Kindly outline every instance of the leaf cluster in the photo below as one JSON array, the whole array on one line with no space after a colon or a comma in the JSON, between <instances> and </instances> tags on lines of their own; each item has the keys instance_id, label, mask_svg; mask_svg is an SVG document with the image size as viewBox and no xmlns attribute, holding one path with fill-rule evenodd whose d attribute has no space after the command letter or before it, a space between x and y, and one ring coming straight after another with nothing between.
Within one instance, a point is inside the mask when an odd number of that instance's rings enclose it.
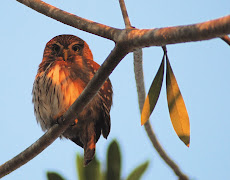
<instances>
[{"instance_id":1,"label":"leaf cluster","mask_svg":"<svg viewBox=\"0 0 230 180\"><path fill-rule=\"evenodd\" d=\"M142 125L146 123L154 109L159 97L161 90L162 85L163 83L165 58L166 60L166 81L167 99L169 112L172 124L175 131L178 136L185 144L185 145L189 147L190 141L190 127L189 118L184 101L182 96L177 82L168 58L166 47L163 47L164 53L161 64L154 78L143 106L141 117L141 123Z\"/></svg>"},{"instance_id":2,"label":"leaf cluster","mask_svg":"<svg viewBox=\"0 0 230 180\"><path fill-rule=\"evenodd\" d=\"M117 141L113 140L110 144L107 150L107 166L105 171L102 171L101 167L102 163L97 159L96 155L89 165L85 167L83 165L84 157L81 155L77 154L76 159L76 169L78 176L78 180L119 180L123 179L121 176L122 158L119 145ZM129 174L125 180L140 180L142 176L146 170L149 164L149 161L146 161L138 166ZM47 179L50 180L66 180L63 176L56 172L49 172L48 170L47 175Z\"/></svg>"}]
</instances>

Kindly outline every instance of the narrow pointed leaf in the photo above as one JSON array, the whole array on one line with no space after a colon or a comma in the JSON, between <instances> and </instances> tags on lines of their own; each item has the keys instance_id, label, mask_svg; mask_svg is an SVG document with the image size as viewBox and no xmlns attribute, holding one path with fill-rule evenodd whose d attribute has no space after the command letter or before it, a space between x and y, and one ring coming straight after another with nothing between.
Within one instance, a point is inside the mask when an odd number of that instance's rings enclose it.
<instances>
[{"instance_id":1,"label":"narrow pointed leaf","mask_svg":"<svg viewBox=\"0 0 230 180\"><path fill-rule=\"evenodd\" d=\"M159 97L162 85L164 72L164 61L165 55L164 55L160 66L156 75L152 83L147 96L144 103L141 115L141 125L144 125L148 120L151 114L154 109Z\"/></svg>"},{"instance_id":2,"label":"narrow pointed leaf","mask_svg":"<svg viewBox=\"0 0 230 180\"><path fill-rule=\"evenodd\" d=\"M97 180L101 179L101 175L100 162L97 160L96 155L95 156L91 162L85 167L84 168L84 174L85 180L91 180L96 179L94 180L99 179Z\"/></svg>"},{"instance_id":3,"label":"narrow pointed leaf","mask_svg":"<svg viewBox=\"0 0 230 180\"><path fill-rule=\"evenodd\" d=\"M130 175L128 176L127 180L140 180L140 179L146 170L149 164L149 161L146 161L146 162L140 165L132 171Z\"/></svg>"},{"instance_id":4,"label":"narrow pointed leaf","mask_svg":"<svg viewBox=\"0 0 230 180\"><path fill-rule=\"evenodd\" d=\"M190 127L189 118L184 101L182 96L180 90L173 72L168 58L166 54L167 69L166 67L166 77L167 97L168 105L171 121L174 129L178 136L185 144L185 145L189 147L190 139Z\"/></svg>"},{"instance_id":5,"label":"narrow pointed leaf","mask_svg":"<svg viewBox=\"0 0 230 180\"><path fill-rule=\"evenodd\" d=\"M85 167L83 166L84 162L84 157L78 154L77 155L76 159L77 169L78 179L81 180L85 180L98 179L102 179L101 176L100 162L97 159L95 154L95 156L91 162L90 163L90 164Z\"/></svg>"},{"instance_id":6,"label":"narrow pointed leaf","mask_svg":"<svg viewBox=\"0 0 230 180\"><path fill-rule=\"evenodd\" d=\"M120 180L121 170L121 156L119 147L117 141L113 140L109 146L107 156L107 165L106 180Z\"/></svg>"},{"instance_id":7,"label":"narrow pointed leaf","mask_svg":"<svg viewBox=\"0 0 230 180\"><path fill-rule=\"evenodd\" d=\"M55 172L47 172L46 176L47 174L47 179L50 180L65 180L61 175Z\"/></svg>"},{"instance_id":8,"label":"narrow pointed leaf","mask_svg":"<svg viewBox=\"0 0 230 180\"><path fill-rule=\"evenodd\" d=\"M84 160L83 156L82 156L79 154L77 154L76 159L76 163L78 178L80 180L86 180L84 176L84 169L83 164Z\"/></svg>"}]
</instances>

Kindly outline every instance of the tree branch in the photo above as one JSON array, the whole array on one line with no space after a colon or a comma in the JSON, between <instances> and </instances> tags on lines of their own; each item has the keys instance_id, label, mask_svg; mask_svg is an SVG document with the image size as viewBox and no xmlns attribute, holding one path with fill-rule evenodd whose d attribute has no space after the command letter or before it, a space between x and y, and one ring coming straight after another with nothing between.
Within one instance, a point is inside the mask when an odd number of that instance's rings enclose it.
<instances>
[{"instance_id":1,"label":"tree branch","mask_svg":"<svg viewBox=\"0 0 230 180\"><path fill-rule=\"evenodd\" d=\"M183 173L178 166L167 154L161 146L157 139L155 134L149 121L147 121L144 126L150 140L152 144L158 153L169 167L170 167L179 178L181 180L188 180L188 177L184 174ZM136 82L137 89L138 95L139 106L140 112L142 111L145 99L146 94L145 91L144 80L143 69L142 50L143 49L138 49L134 51L134 70Z\"/></svg>"},{"instance_id":2,"label":"tree branch","mask_svg":"<svg viewBox=\"0 0 230 180\"><path fill-rule=\"evenodd\" d=\"M142 49L135 49L134 54L133 52L134 64L134 71L136 83L138 97L138 101L140 113L142 112L143 107L145 100L146 95L145 90L144 78L143 67L143 53Z\"/></svg>"},{"instance_id":3,"label":"tree branch","mask_svg":"<svg viewBox=\"0 0 230 180\"><path fill-rule=\"evenodd\" d=\"M164 46L168 44L173 44L180 43L197 41L206 40L214 38L221 37L225 35L230 34L230 15L227 16L206 22L191 25L181 26L168 27L164 28L148 29L137 30L137 29L132 30L127 34L127 38L130 44L132 44L136 47L140 47L159 46Z\"/></svg>"},{"instance_id":4,"label":"tree branch","mask_svg":"<svg viewBox=\"0 0 230 180\"><path fill-rule=\"evenodd\" d=\"M206 40L210 39L224 36L230 34L230 15L217 19L201 23L191 25L160 28L150 29L141 29L143 30L135 29L125 29L123 30L114 28L95 22L85 19L59 9L44 2L40 0L16 0L19 2L45 15L63 23L84 31L118 42L126 41L135 48L140 48L152 46L164 46L168 44L173 44L187 42Z\"/></svg>"},{"instance_id":5,"label":"tree branch","mask_svg":"<svg viewBox=\"0 0 230 180\"><path fill-rule=\"evenodd\" d=\"M119 0L119 2L122 13L126 28L126 29L131 28L132 28L131 23L129 19L128 13L126 7L124 0Z\"/></svg>"},{"instance_id":6,"label":"tree branch","mask_svg":"<svg viewBox=\"0 0 230 180\"><path fill-rule=\"evenodd\" d=\"M147 133L152 143L152 144L158 153L165 162L174 172L177 176L178 176L179 180L188 180L189 178L181 171L179 167L167 154L162 147L157 139L155 134L153 130L149 121L147 121L144 126Z\"/></svg>"},{"instance_id":7,"label":"tree branch","mask_svg":"<svg viewBox=\"0 0 230 180\"><path fill-rule=\"evenodd\" d=\"M95 75L81 94L64 115L64 125L55 125L50 128L44 135L28 148L12 159L0 166L0 178L1 178L20 167L32 159L40 153L47 147L67 129L69 125L74 122L78 115L96 94L100 88L107 79L112 72L122 59L127 55L128 51L121 45L117 44L113 50L99 69Z\"/></svg>"},{"instance_id":8,"label":"tree branch","mask_svg":"<svg viewBox=\"0 0 230 180\"><path fill-rule=\"evenodd\" d=\"M116 33L120 32L121 30L108 26L92 21L85 19L75 15L62 10L44 2L40 0L15 0L31 8L40 13L65 24L90 33L106 38L112 40L114 39Z\"/></svg>"},{"instance_id":9,"label":"tree branch","mask_svg":"<svg viewBox=\"0 0 230 180\"><path fill-rule=\"evenodd\" d=\"M222 40L225 41L230 47L230 37L226 35L226 36L221 37Z\"/></svg>"}]
</instances>

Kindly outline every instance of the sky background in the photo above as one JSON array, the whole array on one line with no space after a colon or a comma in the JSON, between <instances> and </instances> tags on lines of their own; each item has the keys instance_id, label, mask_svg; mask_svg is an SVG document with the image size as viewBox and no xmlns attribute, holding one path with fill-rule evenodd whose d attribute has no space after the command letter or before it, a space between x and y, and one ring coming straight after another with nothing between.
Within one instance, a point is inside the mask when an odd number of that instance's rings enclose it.
<instances>
[{"instance_id":1,"label":"sky background","mask_svg":"<svg viewBox=\"0 0 230 180\"><path fill-rule=\"evenodd\" d=\"M169 155L191 179L200 180L230 179L230 142L230 120L229 116L230 88L229 78L230 74L230 47L224 42L219 39L214 39L208 41L168 45L168 54L175 75L183 96L190 117L191 131L191 139L190 148L186 147L178 138L172 127L167 106L165 80L157 105L151 117L151 123L160 142ZM36 121L34 116L31 92L38 66L42 59L43 51L47 42L56 35L65 34L77 35L88 43L94 55L94 60L101 64L108 55L114 46L114 43L106 39L80 31L49 18L15 1L1 1L0 12L0 55L0 80L1 84L0 89L0 165L12 158L36 141L43 133ZM177 178L172 171L157 154L150 142L143 127L141 127L133 69L133 54L129 53L110 76L113 85L114 95L113 106L111 112L112 129L107 141L101 137L97 145L96 154L101 161L105 162L108 144L114 139L118 139L122 153L122 176L126 177L134 167L145 161L150 159L150 165L142 180L157 179L166 179L173 180ZM144 0L125 0L132 25L138 28L150 28L192 24L217 18L230 14L229 0L206 0L198 1L166 0L162 1ZM58 139L40 154L24 166L2 179L7 180L18 180L25 179L46 180L46 171L57 171L69 180L76 180L75 159L76 153L83 153L82 149L70 141ZM46 2L64 10L85 18L117 28L125 28L119 5L118 0L101 0L97 1L89 0L80 1L76 0L46 0ZM143 49L145 84L148 90L159 66L163 55L161 48L157 47L151 47ZM104 162L102 167L106 167Z\"/></svg>"}]
</instances>

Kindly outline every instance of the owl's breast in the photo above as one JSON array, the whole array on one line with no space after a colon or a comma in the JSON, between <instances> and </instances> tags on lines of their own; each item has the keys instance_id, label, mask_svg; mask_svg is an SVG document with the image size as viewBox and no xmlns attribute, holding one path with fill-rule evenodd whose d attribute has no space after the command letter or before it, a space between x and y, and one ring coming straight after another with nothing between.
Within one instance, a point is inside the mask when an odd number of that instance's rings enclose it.
<instances>
[{"instance_id":1,"label":"owl's breast","mask_svg":"<svg viewBox=\"0 0 230 180\"><path fill-rule=\"evenodd\" d=\"M69 69L65 67L64 68L59 65L55 65L55 66L51 68L48 72L42 72L37 74L33 87L33 96L34 110L36 117L37 121L41 124L42 129L45 130L51 127L55 122L57 118L64 114L67 110L79 96L85 87L84 82L80 78L76 77L73 80L70 75Z\"/></svg>"}]
</instances>

